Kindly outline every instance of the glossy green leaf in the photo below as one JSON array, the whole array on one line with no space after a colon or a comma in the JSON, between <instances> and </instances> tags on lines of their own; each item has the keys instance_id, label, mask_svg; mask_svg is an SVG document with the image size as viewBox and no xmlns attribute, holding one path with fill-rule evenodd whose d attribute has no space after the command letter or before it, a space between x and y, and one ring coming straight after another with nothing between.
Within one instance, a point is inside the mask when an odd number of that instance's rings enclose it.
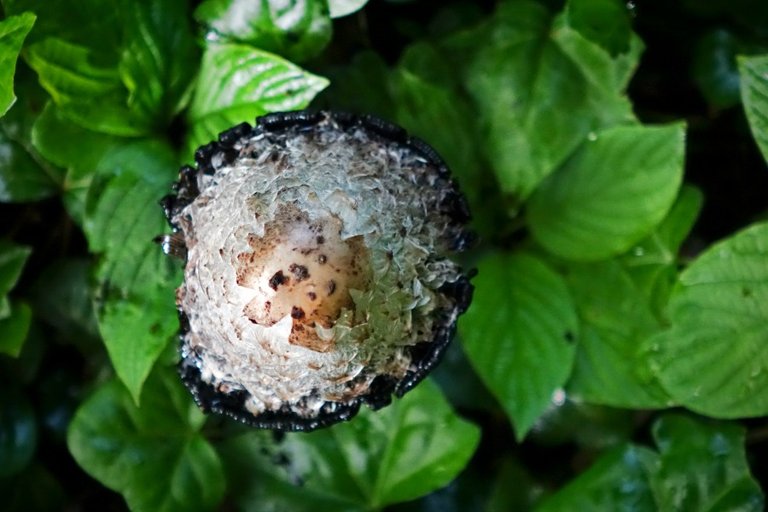
<instances>
[{"instance_id":1,"label":"glossy green leaf","mask_svg":"<svg viewBox=\"0 0 768 512\"><path fill-rule=\"evenodd\" d=\"M759 56L745 57L738 58L738 66L741 79L741 96L745 112L754 138L764 158L768 163L768 54Z\"/></svg>"},{"instance_id":2,"label":"glossy green leaf","mask_svg":"<svg viewBox=\"0 0 768 512\"><path fill-rule=\"evenodd\" d=\"M363 8L368 2L368 0L328 0L328 4L330 12L330 16L333 18L337 18L349 15Z\"/></svg>"},{"instance_id":3,"label":"glossy green leaf","mask_svg":"<svg viewBox=\"0 0 768 512\"><path fill-rule=\"evenodd\" d=\"M30 462L34 454L37 444L37 427L33 408L28 399L16 389L10 388L0 394L0 462L0 478L6 477L22 471Z\"/></svg>"},{"instance_id":4,"label":"glossy green leaf","mask_svg":"<svg viewBox=\"0 0 768 512\"><path fill-rule=\"evenodd\" d=\"M654 370L664 387L677 403L707 415L725 418L768 415L768 324L764 321L768 316L768 267L764 264L768 256L768 224L762 222L708 248L680 276L679 282L670 299L669 309L670 329L649 340L647 346L654 364Z\"/></svg>"},{"instance_id":5,"label":"glossy green leaf","mask_svg":"<svg viewBox=\"0 0 768 512\"><path fill-rule=\"evenodd\" d=\"M510 255L493 255L479 262L479 275L473 281L476 288L472 306L459 321L459 328L466 353L477 373L500 402L512 421L518 439L522 439L550 403L554 392L565 384L571 372L575 353L575 342L579 338L578 323L574 303L563 280L543 262L527 254L518 253Z\"/></svg>"},{"instance_id":6,"label":"glossy green leaf","mask_svg":"<svg viewBox=\"0 0 768 512\"><path fill-rule=\"evenodd\" d=\"M624 252L650 233L663 219L675 200L682 180L684 151L684 127L679 124L655 127L643 126L611 128L593 135L565 166L543 183L531 198L528 211L528 221L533 237L548 250L561 257L576 260L598 260Z\"/></svg>"},{"instance_id":7,"label":"glossy green leaf","mask_svg":"<svg viewBox=\"0 0 768 512\"><path fill-rule=\"evenodd\" d=\"M206 79L199 82L188 114L192 132L188 141L189 154L198 146L216 139L220 132L245 121L252 123L256 117L271 112L305 108L315 95L327 86L328 80L309 73L275 55L243 45L233 44L208 46L204 55L200 75Z\"/></svg>"},{"instance_id":8,"label":"glossy green leaf","mask_svg":"<svg viewBox=\"0 0 768 512\"><path fill-rule=\"evenodd\" d=\"M658 455L646 448L630 445L612 450L600 457L590 468L536 508L536 512L548 512L582 510L604 510L640 511L672 510L676 509L658 509L655 501L651 486L649 474L658 460Z\"/></svg>"},{"instance_id":9,"label":"glossy green leaf","mask_svg":"<svg viewBox=\"0 0 768 512\"><path fill-rule=\"evenodd\" d=\"M625 510L654 512L659 510L723 512L763 510L763 496L757 484L751 477L745 456L744 431L741 427L723 423L707 423L679 415L668 415L660 418L653 426L653 435L659 453L646 448L632 445L611 451L599 458L590 468L544 502L536 511L579 510Z\"/></svg>"},{"instance_id":10,"label":"glossy green leaf","mask_svg":"<svg viewBox=\"0 0 768 512\"><path fill-rule=\"evenodd\" d=\"M672 415L661 418L653 427L653 435L660 452L659 462L651 480L661 510L714 511L751 511L758 512L763 510L764 499L758 483L751 477L745 454L745 430L737 425L721 423L703 423L684 416Z\"/></svg>"},{"instance_id":11,"label":"glossy green leaf","mask_svg":"<svg viewBox=\"0 0 768 512\"><path fill-rule=\"evenodd\" d=\"M24 13L18 16L12 16L0 21L0 118L6 113L16 100L13 88L16 63L24 40L34 24L36 17L31 13Z\"/></svg>"},{"instance_id":12,"label":"glossy green leaf","mask_svg":"<svg viewBox=\"0 0 768 512\"><path fill-rule=\"evenodd\" d=\"M88 473L109 488L121 493L132 510L166 512L215 510L223 495L224 487L224 476L219 458L213 448L199 432L204 419L172 369L164 369L148 379L142 398L142 405L139 409L119 382L111 381L101 386L78 410L70 425L67 438L68 448L79 465Z\"/></svg>"},{"instance_id":13,"label":"glossy green leaf","mask_svg":"<svg viewBox=\"0 0 768 512\"><path fill-rule=\"evenodd\" d=\"M209 27L209 32L206 37L210 41L222 41L242 42L259 49L281 55L292 61L303 61L320 53L330 41L332 33L332 26L326 0L291 0L279 2L268 0L205 0L195 11L195 18Z\"/></svg>"},{"instance_id":14,"label":"glossy green leaf","mask_svg":"<svg viewBox=\"0 0 768 512\"><path fill-rule=\"evenodd\" d=\"M14 287L20 276L25 263L31 252L30 248L23 246L17 245L9 241L0 239L0 319L7 318L10 314L10 306L8 300L7 295Z\"/></svg>"},{"instance_id":15,"label":"glossy green leaf","mask_svg":"<svg viewBox=\"0 0 768 512\"><path fill-rule=\"evenodd\" d=\"M27 53L27 60L39 75L40 82L68 118L89 129L120 136L134 136L154 133L168 125L171 117L185 105L196 68L198 52L192 36L186 4L175 0L129 2L125 0L95 1L52 0L40 14L40 19ZM39 12L32 0L7 0L6 7L13 12L26 7Z\"/></svg>"},{"instance_id":16,"label":"glossy green leaf","mask_svg":"<svg viewBox=\"0 0 768 512\"><path fill-rule=\"evenodd\" d=\"M166 230L166 223L157 201L169 191L176 170L174 156L167 147L159 144L140 143L110 152L100 165L111 170L89 190L89 205L84 226L91 250L103 256L97 273L100 289L98 316L100 330L116 373L138 403L143 383L155 362L178 329L173 290L180 280L178 265L165 256L152 239Z\"/></svg>"},{"instance_id":17,"label":"glossy green leaf","mask_svg":"<svg viewBox=\"0 0 768 512\"><path fill-rule=\"evenodd\" d=\"M28 304L21 302L11 302L11 307L10 316L0 319L0 353L8 354L13 357L18 357L22 349L30 328L32 316L32 311Z\"/></svg>"},{"instance_id":18,"label":"glossy green leaf","mask_svg":"<svg viewBox=\"0 0 768 512\"><path fill-rule=\"evenodd\" d=\"M143 119L147 119L154 131L162 131L189 101L191 88L197 69L200 53L192 35L188 3L176 0L123 0L121 18L124 42L121 48L121 58L118 66L121 79L128 92L127 103L129 109Z\"/></svg>"},{"instance_id":19,"label":"glossy green leaf","mask_svg":"<svg viewBox=\"0 0 768 512\"><path fill-rule=\"evenodd\" d=\"M634 118L624 90L637 62L641 47L639 40L632 35L627 53L614 57L570 26L566 16L553 17L541 4L527 1L502 2L491 21L447 39L444 44L445 58L459 69L466 87L474 101L483 129L484 150L505 192L521 203L536 188L540 181L561 165L591 132L611 125L633 123Z\"/></svg>"},{"instance_id":20,"label":"glossy green leaf","mask_svg":"<svg viewBox=\"0 0 768 512\"><path fill-rule=\"evenodd\" d=\"M436 386L426 381L382 411L363 410L353 421L309 434L288 434L282 442L273 445L266 436L247 434L223 443L220 448L237 501L245 508L257 508L261 510L330 510L349 511L378 510L386 505L414 499L446 485L461 471L473 453L479 440L479 429L454 414Z\"/></svg>"},{"instance_id":21,"label":"glossy green leaf","mask_svg":"<svg viewBox=\"0 0 768 512\"><path fill-rule=\"evenodd\" d=\"M567 267L566 280L579 313L581 333L572 377L567 390L587 402L627 408L655 408L668 406L670 399L654 379L646 353L642 348L642 341L662 329L647 300L617 261L609 260L598 263L584 264L572 264Z\"/></svg>"}]
</instances>

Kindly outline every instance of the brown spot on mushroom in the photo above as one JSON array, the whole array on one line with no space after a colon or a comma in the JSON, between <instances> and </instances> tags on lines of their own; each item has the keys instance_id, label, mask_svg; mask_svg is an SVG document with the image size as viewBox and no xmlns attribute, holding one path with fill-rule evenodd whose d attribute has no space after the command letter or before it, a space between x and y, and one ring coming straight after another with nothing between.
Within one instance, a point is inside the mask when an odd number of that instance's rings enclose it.
<instances>
[{"instance_id":1,"label":"brown spot on mushroom","mask_svg":"<svg viewBox=\"0 0 768 512\"><path fill-rule=\"evenodd\" d=\"M316 237L316 241L318 245L320 245L324 244L325 240L325 238L321 235L320 235Z\"/></svg>"},{"instance_id":2,"label":"brown spot on mushroom","mask_svg":"<svg viewBox=\"0 0 768 512\"><path fill-rule=\"evenodd\" d=\"M294 274L298 282L304 281L310 277L310 275L306 266L297 264L293 262L289 267L289 271Z\"/></svg>"},{"instance_id":3,"label":"brown spot on mushroom","mask_svg":"<svg viewBox=\"0 0 768 512\"><path fill-rule=\"evenodd\" d=\"M281 270L278 271L270 278L269 283L270 288L276 291L279 286L285 284L289 282L290 278L285 276Z\"/></svg>"},{"instance_id":4,"label":"brown spot on mushroom","mask_svg":"<svg viewBox=\"0 0 768 512\"><path fill-rule=\"evenodd\" d=\"M317 299L317 296L315 292L311 291L307 293L307 296L313 301Z\"/></svg>"},{"instance_id":5,"label":"brown spot on mushroom","mask_svg":"<svg viewBox=\"0 0 768 512\"><path fill-rule=\"evenodd\" d=\"M321 264L325 264L327 261L327 256L323 254L320 254L317 259L318 263Z\"/></svg>"},{"instance_id":6,"label":"brown spot on mushroom","mask_svg":"<svg viewBox=\"0 0 768 512\"><path fill-rule=\"evenodd\" d=\"M305 314L304 310L302 308L295 306L293 306L291 312L291 317L298 320L304 318Z\"/></svg>"},{"instance_id":7,"label":"brown spot on mushroom","mask_svg":"<svg viewBox=\"0 0 768 512\"><path fill-rule=\"evenodd\" d=\"M330 296L334 293L336 289L336 285L335 281L331 280L327 282L327 295Z\"/></svg>"}]
</instances>

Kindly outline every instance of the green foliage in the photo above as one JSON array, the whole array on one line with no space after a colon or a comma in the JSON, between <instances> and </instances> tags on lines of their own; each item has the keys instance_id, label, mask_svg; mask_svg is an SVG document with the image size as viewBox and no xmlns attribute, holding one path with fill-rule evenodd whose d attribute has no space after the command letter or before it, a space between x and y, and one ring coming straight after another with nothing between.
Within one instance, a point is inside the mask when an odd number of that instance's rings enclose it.
<instances>
[{"instance_id":1,"label":"green foliage","mask_svg":"<svg viewBox=\"0 0 768 512\"><path fill-rule=\"evenodd\" d=\"M476 285L478 289L472 306L460 323L462 337L467 354L481 377L496 396L513 422L518 439L522 439L550 402L554 391L563 386L571 372L579 332L574 303L562 278L536 258L521 252L509 257L497 255L487 258L480 263Z\"/></svg>"},{"instance_id":2,"label":"green foliage","mask_svg":"<svg viewBox=\"0 0 768 512\"><path fill-rule=\"evenodd\" d=\"M229 477L236 490L236 497L245 509L308 511L313 510L335 510L356 511L377 510L386 505L416 498L445 485L463 468L476 448L479 438L477 427L457 417L434 384L427 381L390 407L379 412L363 411L355 421L309 434L290 434L282 444L276 446L265 436L252 432L234 438L219 446L223 458L230 470ZM296 493L297 482L303 491ZM275 468L275 460L282 462Z\"/></svg>"},{"instance_id":3,"label":"green foliage","mask_svg":"<svg viewBox=\"0 0 768 512\"><path fill-rule=\"evenodd\" d=\"M214 449L199 432L205 417L196 407L174 373L163 368L149 380L143 394L143 405L140 409L135 406L131 397L118 382L112 381L102 385L80 408L72 421L67 438L67 444L75 460L87 471L107 486L122 493L131 509L141 511L212 510L222 497L224 487L221 463Z\"/></svg>"},{"instance_id":4,"label":"green foliage","mask_svg":"<svg viewBox=\"0 0 768 512\"><path fill-rule=\"evenodd\" d=\"M742 429L730 425L701 423L682 416L664 416L654 424L653 433L658 452L635 445L622 446L604 455L588 470L562 490L545 501L536 511L579 510L627 510L644 511L667 510L705 511L763 511L763 498L758 486L750 475L743 448L744 434ZM697 468L695 474L690 471L691 467Z\"/></svg>"},{"instance_id":5,"label":"green foliage","mask_svg":"<svg viewBox=\"0 0 768 512\"><path fill-rule=\"evenodd\" d=\"M35 16L30 13L24 13L18 16L9 17L0 23L0 116L4 115L16 100L13 90L13 85L16 63L24 39L34 24Z\"/></svg>"},{"instance_id":6,"label":"green foliage","mask_svg":"<svg viewBox=\"0 0 768 512\"><path fill-rule=\"evenodd\" d=\"M768 357L765 344L768 334L765 318L768 313L768 271L764 263L768 253L768 223L759 223L711 247L697 258L680 276L669 302L670 329L649 340L647 348L651 353L656 374L675 401L710 416L724 418L768 415Z\"/></svg>"},{"instance_id":7,"label":"green foliage","mask_svg":"<svg viewBox=\"0 0 768 512\"><path fill-rule=\"evenodd\" d=\"M244 43L259 49L284 55L291 60L300 62L321 52L331 39L332 28L326 0L293 0L278 3L265 0L206 0L195 11L195 18L207 25L211 32L205 37L212 39Z\"/></svg>"},{"instance_id":8,"label":"green foliage","mask_svg":"<svg viewBox=\"0 0 768 512\"><path fill-rule=\"evenodd\" d=\"M188 114L191 129L187 145L190 155L195 148L215 138L219 132L241 122L272 111L294 110L305 107L314 96L327 85L327 80L311 74L286 61L266 52L240 44L216 44L208 47L203 56L200 73L205 79L198 83Z\"/></svg>"},{"instance_id":9,"label":"green foliage","mask_svg":"<svg viewBox=\"0 0 768 512\"><path fill-rule=\"evenodd\" d=\"M768 208L752 199L765 189L768 154L768 9L751 0L686 1L667 8L609 0L444 2L433 12L430 2L343 0L139 0L0 0L0 386L0 493L8 510L119 509L125 503L133 510L387 511L532 510L762 510L768 407ZM158 202L196 148L236 124L270 112L311 106L372 113L393 120L438 149L469 201L480 240L461 264L478 268L473 305L459 321L459 336L434 376L380 411L363 410L353 421L308 434L271 435L202 414L176 376L174 289L181 279L180 263L164 256L152 239L169 231ZM682 18L684 30L659 30Z\"/></svg>"},{"instance_id":10,"label":"green foliage","mask_svg":"<svg viewBox=\"0 0 768 512\"><path fill-rule=\"evenodd\" d=\"M754 137L764 157L768 162L768 55L751 57L744 57L739 60L739 70L741 77L741 92L744 108Z\"/></svg>"}]
</instances>

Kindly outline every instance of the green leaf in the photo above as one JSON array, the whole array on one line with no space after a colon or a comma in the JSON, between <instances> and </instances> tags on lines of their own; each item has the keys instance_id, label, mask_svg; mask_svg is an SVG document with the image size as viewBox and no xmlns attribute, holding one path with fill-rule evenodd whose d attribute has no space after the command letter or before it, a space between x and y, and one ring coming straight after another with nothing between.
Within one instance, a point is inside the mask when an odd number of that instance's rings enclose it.
<instances>
[{"instance_id":1,"label":"green leaf","mask_svg":"<svg viewBox=\"0 0 768 512\"><path fill-rule=\"evenodd\" d=\"M53 103L48 103L32 127L31 136L32 143L37 151L48 161L67 170L61 185L64 202L71 217L82 226L85 211L86 192L99 167L99 163L108 152L124 142L119 137L96 132L82 127L70 120ZM72 144L72 140L78 140L79 144Z\"/></svg>"},{"instance_id":2,"label":"green leaf","mask_svg":"<svg viewBox=\"0 0 768 512\"><path fill-rule=\"evenodd\" d=\"M99 328L117 374L138 403L143 383L155 362L178 328L172 289L180 280L179 269L151 240L166 230L165 221L158 201L170 188L176 170L174 154L164 145L145 142L129 145L109 153L102 163L103 168L112 170L91 187L84 226L91 251L103 254L97 276L100 286Z\"/></svg>"},{"instance_id":3,"label":"green leaf","mask_svg":"<svg viewBox=\"0 0 768 512\"><path fill-rule=\"evenodd\" d=\"M658 453L642 447L631 445L606 453L586 471L543 503L536 512L551 512L559 510L625 510L654 512L658 510L677 510L719 512L763 510L763 497L759 487L750 475L744 448L744 430L738 426L721 423L707 423L679 415L666 415L653 424L653 435L658 448Z\"/></svg>"},{"instance_id":4,"label":"green leaf","mask_svg":"<svg viewBox=\"0 0 768 512\"><path fill-rule=\"evenodd\" d=\"M568 16L552 17L541 4L525 1L502 3L491 21L447 39L443 45L446 61L459 68L465 86L474 100L483 129L484 151L498 178L502 190L521 203L536 188L540 181L560 166L591 132L610 126L635 122L630 103L623 92L636 65L641 49L640 41L632 35L629 50L616 58L568 25Z\"/></svg>"},{"instance_id":5,"label":"green leaf","mask_svg":"<svg viewBox=\"0 0 768 512\"><path fill-rule=\"evenodd\" d=\"M680 124L658 127L637 126L613 128L594 134L563 168L553 175L540 186L529 202L528 220L532 236L549 251L567 259L587 261L602 259L624 252L650 233L663 219L673 204L682 180L684 149L684 127Z\"/></svg>"},{"instance_id":6,"label":"green leaf","mask_svg":"<svg viewBox=\"0 0 768 512\"><path fill-rule=\"evenodd\" d=\"M608 260L602 262L587 264L572 264L567 267L566 278L580 317L580 336L573 373L568 388L569 392L588 402L627 408L655 408L669 406L669 397L653 378L646 352L642 348L642 341L662 328L650 307L648 299L637 288L629 276L616 260Z\"/></svg>"},{"instance_id":7,"label":"green leaf","mask_svg":"<svg viewBox=\"0 0 768 512\"><path fill-rule=\"evenodd\" d=\"M738 66L741 79L741 95L744 108L754 138L764 158L768 163L768 54L759 56L745 57L738 57Z\"/></svg>"},{"instance_id":8,"label":"green leaf","mask_svg":"<svg viewBox=\"0 0 768 512\"><path fill-rule=\"evenodd\" d=\"M187 2L172 0L124 0L121 14L124 38L119 66L120 77L128 91L127 105L132 112L136 112L142 119L149 119L154 131L162 131L188 102L199 60L199 51L193 37Z\"/></svg>"},{"instance_id":9,"label":"green leaf","mask_svg":"<svg viewBox=\"0 0 768 512\"><path fill-rule=\"evenodd\" d=\"M586 38L598 44L613 56L629 51L632 33L629 12L625 3L618 0L569 0L566 11L570 25Z\"/></svg>"},{"instance_id":10,"label":"green leaf","mask_svg":"<svg viewBox=\"0 0 768 512\"><path fill-rule=\"evenodd\" d=\"M69 118L84 127L105 133L121 136L137 136L151 133L151 123L130 110L126 102L127 91L122 83L115 62L107 66L94 64L91 49L52 37L29 46L28 64L39 74L40 84L47 90L55 102Z\"/></svg>"},{"instance_id":11,"label":"green leaf","mask_svg":"<svg viewBox=\"0 0 768 512\"><path fill-rule=\"evenodd\" d=\"M220 132L244 121L253 122L255 117L271 112L299 109L307 106L314 96L328 85L328 80L307 72L289 62L269 53L243 45L233 44L208 46L204 55L199 80L188 115L191 126L191 132L188 146L190 156L196 147L215 139Z\"/></svg>"},{"instance_id":12,"label":"green leaf","mask_svg":"<svg viewBox=\"0 0 768 512\"><path fill-rule=\"evenodd\" d=\"M544 501L535 511L540 512L548 512L582 510L610 510L643 511L668 510L657 508L649 479L649 475L658 459L658 455L646 448L630 445L609 451L602 456L587 470L554 495Z\"/></svg>"},{"instance_id":13,"label":"green leaf","mask_svg":"<svg viewBox=\"0 0 768 512\"><path fill-rule=\"evenodd\" d=\"M74 344L84 353L92 352L95 341L100 341L93 303L91 284L92 262L84 258L68 258L55 260L41 271L29 290L29 298L37 317L53 328L61 339Z\"/></svg>"},{"instance_id":14,"label":"green leaf","mask_svg":"<svg viewBox=\"0 0 768 512\"><path fill-rule=\"evenodd\" d=\"M237 500L244 508L257 508L261 510L336 510L347 511L377 510L387 505L417 498L446 485L461 471L473 453L479 440L479 430L454 414L436 386L426 381L382 411L363 410L353 421L309 434L288 434L280 444L271 445L266 437L251 433L225 442L220 447Z\"/></svg>"},{"instance_id":15,"label":"green leaf","mask_svg":"<svg viewBox=\"0 0 768 512\"><path fill-rule=\"evenodd\" d=\"M459 328L466 353L478 374L502 405L514 424L517 439L523 439L535 421L550 404L554 392L565 384L571 372L575 353L575 342L579 335L575 306L563 280L540 260L523 253L507 255L492 255L479 263L479 273L474 282L476 288L472 306L459 321Z\"/></svg>"},{"instance_id":16,"label":"green leaf","mask_svg":"<svg viewBox=\"0 0 768 512\"><path fill-rule=\"evenodd\" d=\"M36 17L33 13L24 13L18 16L12 16L0 21L0 118L6 113L16 100L13 89L16 64L24 40L34 24Z\"/></svg>"},{"instance_id":17,"label":"green leaf","mask_svg":"<svg viewBox=\"0 0 768 512\"><path fill-rule=\"evenodd\" d=\"M7 318L10 314L10 307L7 296L13 288L20 277L25 263L31 252L30 248L23 246L17 245L9 241L0 239L0 319Z\"/></svg>"},{"instance_id":18,"label":"green leaf","mask_svg":"<svg viewBox=\"0 0 768 512\"><path fill-rule=\"evenodd\" d=\"M33 409L28 399L15 389L6 389L0 395L0 458L3 462L0 466L0 479L22 471L31 461L37 445L37 427Z\"/></svg>"},{"instance_id":19,"label":"green leaf","mask_svg":"<svg viewBox=\"0 0 768 512\"><path fill-rule=\"evenodd\" d=\"M703 423L678 414L660 418L653 427L654 439L659 448L660 456L657 468L651 480L661 510L712 511L763 511L763 495L757 482L751 477L745 454L745 438L744 429L736 425L720 423Z\"/></svg>"},{"instance_id":20,"label":"green leaf","mask_svg":"<svg viewBox=\"0 0 768 512\"><path fill-rule=\"evenodd\" d=\"M192 36L186 4L175 0L129 2L125 0L97 1L52 0L40 14L40 19L27 53L27 60L39 76L40 82L68 118L89 129L120 136L138 136L156 132L166 127L172 116L185 105L195 71L198 52ZM36 2L29 0L7 0L6 7L12 12L25 8L38 10Z\"/></svg>"},{"instance_id":21,"label":"green leaf","mask_svg":"<svg viewBox=\"0 0 768 512\"><path fill-rule=\"evenodd\" d=\"M194 404L173 370L162 370L148 379L142 398L142 405L139 409L119 382L111 381L101 386L77 411L70 425L67 438L68 448L79 465L88 473L109 488L121 493L132 510L160 512L214 510L223 496L224 477L220 461L212 446L198 433L204 417Z\"/></svg>"},{"instance_id":22,"label":"green leaf","mask_svg":"<svg viewBox=\"0 0 768 512\"><path fill-rule=\"evenodd\" d=\"M15 88L19 95L18 101L14 105L0 121L0 201L18 203L36 201L52 196L60 191L64 180L63 172L46 162L32 145L32 128L47 100L47 94L39 85L33 71L25 65L19 65L15 78Z\"/></svg>"},{"instance_id":23,"label":"green leaf","mask_svg":"<svg viewBox=\"0 0 768 512\"><path fill-rule=\"evenodd\" d=\"M30 328L32 313L31 309L26 303L20 302L12 302L11 307L10 316L6 318L0 319L0 353L8 354L13 357L18 357L22 349Z\"/></svg>"},{"instance_id":24,"label":"green leaf","mask_svg":"<svg viewBox=\"0 0 768 512\"><path fill-rule=\"evenodd\" d=\"M330 41L332 33L332 26L326 0L291 0L280 2L265 0L205 0L195 11L195 18L209 27L208 40L219 40L245 43L256 48L281 55L292 61L303 61L320 53Z\"/></svg>"},{"instance_id":25,"label":"green leaf","mask_svg":"<svg viewBox=\"0 0 768 512\"><path fill-rule=\"evenodd\" d=\"M677 199L664 220L651 234L634 246L618 259L637 287L649 301L654 314L662 321L666 320L665 310L672 287L677 280L680 248L687 238L697 219L703 204L703 195L700 190L690 185L683 185Z\"/></svg>"},{"instance_id":26,"label":"green leaf","mask_svg":"<svg viewBox=\"0 0 768 512\"><path fill-rule=\"evenodd\" d=\"M368 2L368 0L328 0L328 4L331 18L337 18L349 15L363 8Z\"/></svg>"},{"instance_id":27,"label":"green leaf","mask_svg":"<svg viewBox=\"0 0 768 512\"><path fill-rule=\"evenodd\" d=\"M656 373L662 384L675 401L691 409L713 417L730 418L768 415L768 324L764 321L768 316L768 268L765 264L768 253L768 223L754 225L707 249L680 275L679 282L670 299L669 316L672 328L647 341L647 345Z\"/></svg>"}]
</instances>

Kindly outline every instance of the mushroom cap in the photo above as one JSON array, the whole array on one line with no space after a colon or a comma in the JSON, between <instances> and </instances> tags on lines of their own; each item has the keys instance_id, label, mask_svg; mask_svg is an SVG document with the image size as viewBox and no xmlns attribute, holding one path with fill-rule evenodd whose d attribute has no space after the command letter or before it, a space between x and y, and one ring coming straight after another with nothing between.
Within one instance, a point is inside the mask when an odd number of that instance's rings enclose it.
<instances>
[{"instance_id":1,"label":"mushroom cap","mask_svg":"<svg viewBox=\"0 0 768 512\"><path fill-rule=\"evenodd\" d=\"M173 193L161 202L174 233L163 250L185 257L184 280L176 294L181 326L180 375L202 409L224 414L257 427L281 430L310 430L351 418L363 403L377 409L414 387L436 365L454 334L457 317L468 308L473 287L453 257L468 246L472 236L464 229L469 217L465 201L442 160L431 147L398 127L374 117L328 112L298 111L261 116L253 128L246 122L220 134L219 140L196 150L196 167L183 167Z\"/></svg>"}]
</instances>

